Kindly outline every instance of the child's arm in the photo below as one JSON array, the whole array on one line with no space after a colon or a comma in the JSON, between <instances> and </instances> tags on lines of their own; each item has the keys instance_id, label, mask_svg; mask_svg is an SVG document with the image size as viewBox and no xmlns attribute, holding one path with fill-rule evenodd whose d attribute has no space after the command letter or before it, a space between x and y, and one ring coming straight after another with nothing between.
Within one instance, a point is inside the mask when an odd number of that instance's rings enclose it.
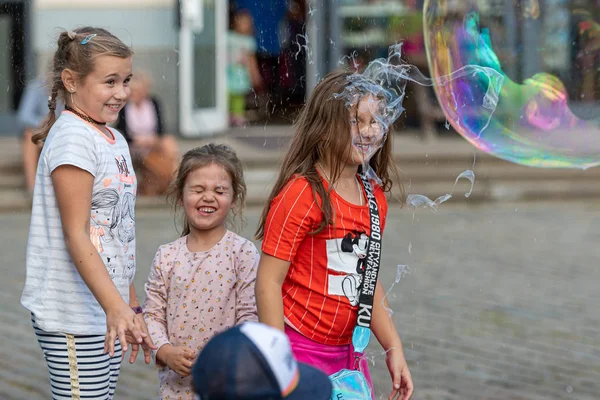
<instances>
[{"instance_id":1,"label":"child's arm","mask_svg":"<svg viewBox=\"0 0 600 400\"><path fill-rule=\"evenodd\" d=\"M150 270L148 280L145 286L146 297L144 303L144 318L146 322L151 336L156 344L155 357L157 366L162 367L167 366L174 371L184 377L189 376L196 354L186 346L172 346L169 340L167 316L166 310L168 301L167 284L163 274L166 261L163 259L160 247L156 254Z\"/></svg>"},{"instance_id":2,"label":"child's arm","mask_svg":"<svg viewBox=\"0 0 600 400\"><path fill-rule=\"evenodd\" d=\"M255 54L250 54L248 57L247 66L252 82L254 88L258 91L262 90L263 86L263 81L262 76L259 69L257 59Z\"/></svg>"},{"instance_id":3,"label":"child's arm","mask_svg":"<svg viewBox=\"0 0 600 400\"><path fill-rule=\"evenodd\" d=\"M262 246L262 253L258 268L256 286L256 296L259 321L284 331L284 314L282 292L282 286L287 276L290 265L306 235L319 224L321 216L320 211L308 181L302 177L292 179L272 202L264 226L264 236Z\"/></svg>"},{"instance_id":4,"label":"child's arm","mask_svg":"<svg viewBox=\"0 0 600 400\"><path fill-rule=\"evenodd\" d=\"M263 253L260 259L257 275L256 286L256 299L259 321L266 324L284 331L284 319L282 293L282 286L288 272L290 262L273 257Z\"/></svg>"},{"instance_id":5,"label":"child's arm","mask_svg":"<svg viewBox=\"0 0 600 400\"><path fill-rule=\"evenodd\" d=\"M261 91L263 88L263 81L258 64L256 54L257 48L257 44L256 39L252 38L247 49L246 53L247 55L244 62L251 78L253 87L257 91Z\"/></svg>"},{"instance_id":6,"label":"child's arm","mask_svg":"<svg viewBox=\"0 0 600 400\"><path fill-rule=\"evenodd\" d=\"M389 397L395 399L398 394L400 394L399 400L408 400L412 394L413 390L413 382L404 355L401 340L389 311L389 306L381 282L378 280L375 292L373 308L373 315L371 329L379 342L386 353L386 361L393 383L392 391Z\"/></svg>"},{"instance_id":7,"label":"child's arm","mask_svg":"<svg viewBox=\"0 0 600 400\"><path fill-rule=\"evenodd\" d=\"M151 344L149 345L145 343L142 344L142 349L144 353L144 359L146 364L150 364L151 354L151 350L157 350L156 346L153 343L148 331L147 325L143 317L143 314L137 314L136 312L135 317L136 324L138 324L141 330L147 335L149 340ZM139 300L133 282L129 285L129 304L132 309L140 306ZM139 346L136 342L132 342L132 349L129 362L133 364L137 356L139 350Z\"/></svg>"},{"instance_id":8,"label":"child's arm","mask_svg":"<svg viewBox=\"0 0 600 400\"><path fill-rule=\"evenodd\" d=\"M159 249L156 254L149 272L147 283L145 285L145 299L143 308L144 312L144 318L152 339L156 345L155 356L157 364L161 366L165 365L164 361L159 356L158 352L164 353L164 345L170 345L168 330L166 310L168 298L166 285L163 276L163 264L161 254L161 249Z\"/></svg>"},{"instance_id":9,"label":"child's arm","mask_svg":"<svg viewBox=\"0 0 600 400\"><path fill-rule=\"evenodd\" d=\"M256 307L255 286L257 270L260 257L258 251L252 242L247 241L239 250L239 254L236 265L236 274L237 278L236 291L236 324L242 323L248 321L254 321L258 320Z\"/></svg>"},{"instance_id":10,"label":"child's arm","mask_svg":"<svg viewBox=\"0 0 600 400\"><path fill-rule=\"evenodd\" d=\"M134 321L135 314L123 298L112 281L106 268L98 252L90 239L90 225L91 203L94 180L93 174L73 165L64 164L55 168L51 174L52 181L60 216L63 233L66 247L81 277L105 312L106 313L107 331L105 343L105 350L113 357L115 342L118 336L124 353L128 350L126 334L131 335L138 344L145 340L149 344L147 336Z\"/></svg>"},{"instance_id":11,"label":"child's arm","mask_svg":"<svg viewBox=\"0 0 600 400\"><path fill-rule=\"evenodd\" d=\"M402 345L401 340L389 311L388 303L380 280L378 279L374 298L373 311L372 326L371 328L376 337L386 353L392 349L402 351Z\"/></svg>"}]
</instances>

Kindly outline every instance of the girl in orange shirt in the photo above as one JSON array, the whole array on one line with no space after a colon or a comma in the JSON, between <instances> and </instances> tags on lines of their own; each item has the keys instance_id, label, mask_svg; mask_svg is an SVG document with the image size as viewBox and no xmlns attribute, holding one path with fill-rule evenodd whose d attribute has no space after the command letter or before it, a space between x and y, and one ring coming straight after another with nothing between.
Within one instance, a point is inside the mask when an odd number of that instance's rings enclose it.
<instances>
[{"instance_id":1,"label":"girl in orange shirt","mask_svg":"<svg viewBox=\"0 0 600 400\"><path fill-rule=\"evenodd\" d=\"M353 369L352 335L356 324L359 298L371 228L369 201L359 171L372 172L379 178L370 180L379 213L381 233L384 229L387 210L386 194L392 189L391 174L398 175L392 160L391 142L386 140L387 130L381 123L381 106L385 106L385 100L359 89L349 101L340 95L351 85L348 72L335 72L328 75L317 85L298 119L296 132L260 221L256 237L263 239L261 260L259 265L256 286L256 295L259 321L286 331L289 337L297 360L314 366L331 375L343 369ZM382 285L377 281L374 296L371 329L386 352L386 361L394 385L389 398L409 399L413 390L412 378L406 363L399 335L387 310L387 303ZM367 360L360 360L360 368L372 389Z\"/></svg>"}]
</instances>

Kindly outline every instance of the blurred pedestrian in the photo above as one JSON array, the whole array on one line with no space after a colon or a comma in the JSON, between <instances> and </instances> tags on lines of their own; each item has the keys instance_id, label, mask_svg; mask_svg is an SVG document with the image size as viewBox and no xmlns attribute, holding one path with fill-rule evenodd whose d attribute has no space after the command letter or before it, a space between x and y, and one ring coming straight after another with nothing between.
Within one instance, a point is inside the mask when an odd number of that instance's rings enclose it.
<instances>
[{"instance_id":1,"label":"blurred pedestrian","mask_svg":"<svg viewBox=\"0 0 600 400\"><path fill-rule=\"evenodd\" d=\"M37 166L41 150L41 146L33 143L32 138L34 130L39 128L48 114L48 98L50 95L50 91L46 84L45 80L40 77L28 83L22 96L17 113L17 117L23 137L22 146L22 157L25 187L29 196L33 196L33 191ZM54 116L60 114L63 105L57 104L57 109Z\"/></svg>"},{"instance_id":2,"label":"blurred pedestrian","mask_svg":"<svg viewBox=\"0 0 600 400\"><path fill-rule=\"evenodd\" d=\"M292 353L289 341L284 332L256 322L248 322L217 335L206 344L192 370L194 389L202 400L329 400L332 392L331 384L327 376L317 369L296 361Z\"/></svg>"},{"instance_id":3,"label":"blurred pedestrian","mask_svg":"<svg viewBox=\"0 0 600 400\"><path fill-rule=\"evenodd\" d=\"M134 164L137 172L140 176L138 180L139 188L138 192L142 195L153 195L164 194L174 177L173 175L178 163L179 151L177 141L173 135L166 134L164 130L161 108L158 99L151 95L152 79L149 73L143 70L139 70L134 72L130 85L131 93L129 99L119 116L116 126L129 143Z\"/></svg>"},{"instance_id":4,"label":"blurred pedestrian","mask_svg":"<svg viewBox=\"0 0 600 400\"><path fill-rule=\"evenodd\" d=\"M306 0L290 0L288 6L288 11L283 21L282 21L280 30L282 47L280 57L280 89L282 90L283 102L286 108L291 107L304 105L306 90L306 45L305 47L307 3Z\"/></svg>"},{"instance_id":5,"label":"blurred pedestrian","mask_svg":"<svg viewBox=\"0 0 600 400\"><path fill-rule=\"evenodd\" d=\"M279 33L280 25L288 10L288 0L271 0L267 1L247 0L233 0L238 10L247 10L253 18L254 24L254 32L257 43L257 60L259 68L264 84L267 99L264 103L265 110L262 110L268 115L274 107L279 107L281 100L281 92L280 87L281 83L280 68L281 40Z\"/></svg>"},{"instance_id":6,"label":"blurred pedestrian","mask_svg":"<svg viewBox=\"0 0 600 400\"><path fill-rule=\"evenodd\" d=\"M250 93L252 89L259 90L263 85L256 58L257 45L254 36L254 28L252 16L247 10L234 11L232 18L232 29L229 33L227 38L228 54L227 81L229 100L230 122L230 126L244 126L247 122L245 115L246 109L246 96Z\"/></svg>"}]
</instances>

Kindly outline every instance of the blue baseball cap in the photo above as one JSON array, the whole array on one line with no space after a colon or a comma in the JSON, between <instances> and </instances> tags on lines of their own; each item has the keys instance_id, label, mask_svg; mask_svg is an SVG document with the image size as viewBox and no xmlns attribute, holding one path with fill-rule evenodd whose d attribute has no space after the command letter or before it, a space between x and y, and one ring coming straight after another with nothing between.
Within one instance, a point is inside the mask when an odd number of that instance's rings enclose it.
<instances>
[{"instance_id":1,"label":"blue baseball cap","mask_svg":"<svg viewBox=\"0 0 600 400\"><path fill-rule=\"evenodd\" d=\"M217 335L210 340L201 352L193 367L192 373L194 388L201 400L329 400L332 392L332 387L328 376L316 368L297 362L293 355L288 337L282 331L257 322L247 322Z\"/></svg>"}]
</instances>

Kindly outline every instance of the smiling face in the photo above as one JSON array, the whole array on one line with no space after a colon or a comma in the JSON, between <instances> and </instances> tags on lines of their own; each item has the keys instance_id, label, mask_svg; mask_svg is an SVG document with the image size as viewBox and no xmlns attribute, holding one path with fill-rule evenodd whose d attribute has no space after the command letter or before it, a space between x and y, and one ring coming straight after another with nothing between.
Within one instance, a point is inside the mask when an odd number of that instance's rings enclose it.
<instances>
[{"instance_id":1,"label":"smiling face","mask_svg":"<svg viewBox=\"0 0 600 400\"><path fill-rule=\"evenodd\" d=\"M225 221L231 208L234 204L234 194L231 177L224 168L220 165L213 163L194 170L188 174L183 191L183 206L190 228L191 234L195 233L219 230L225 230Z\"/></svg>"},{"instance_id":2,"label":"smiling face","mask_svg":"<svg viewBox=\"0 0 600 400\"><path fill-rule=\"evenodd\" d=\"M350 113L351 139L351 155L349 163L357 165L368 163L371 158L381 147L385 141L386 137L386 133L378 119L381 114L381 101L371 96L365 96L360 100L356 106L351 108Z\"/></svg>"},{"instance_id":3,"label":"smiling face","mask_svg":"<svg viewBox=\"0 0 600 400\"><path fill-rule=\"evenodd\" d=\"M91 211L91 220L98 225L108 227L113 223L113 208L108 206L101 208L93 208Z\"/></svg>"},{"instance_id":4,"label":"smiling face","mask_svg":"<svg viewBox=\"0 0 600 400\"><path fill-rule=\"evenodd\" d=\"M111 123L117 120L119 112L123 107L130 94L129 84L132 73L132 57L124 58L104 55L96 58L94 70L83 79L74 82L69 79L63 79L67 92L66 99L70 106L99 122ZM71 98L70 91L73 87L73 97Z\"/></svg>"}]
</instances>

